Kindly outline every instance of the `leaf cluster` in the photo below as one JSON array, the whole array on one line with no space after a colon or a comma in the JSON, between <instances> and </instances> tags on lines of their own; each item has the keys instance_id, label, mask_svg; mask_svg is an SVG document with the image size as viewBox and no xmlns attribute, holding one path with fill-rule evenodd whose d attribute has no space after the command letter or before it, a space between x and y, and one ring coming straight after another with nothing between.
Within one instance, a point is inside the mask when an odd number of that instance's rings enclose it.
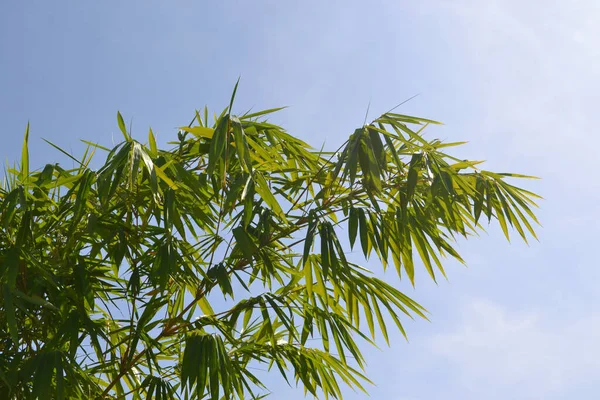
<instances>
[{"instance_id":1,"label":"leaf cluster","mask_svg":"<svg viewBox=\"0 0 600 400\"><path fill-rule=\"evenodd\" d=\"M336 152L319 151L264 119L279 108L234 116L231 105L211 118L206 109L179 130L176 141L160 149L151 129L145 144L132 137L119 113L117 122L125 140L111 149L88 142L88 149L80 160L54 146L77 163L74 169L51 163L38 170L30 170L27 129L20 165L8 169L0 193L0 394L13 398L100 399L209 399L260 398L269 391L253 372L258 367L277 370L290 384L299 384L313 396L341 398L344 384L362 391L367 380L361 344L374 343L378 335L388 342L390 328L405 334L405 318L426 318L426 310L391 284L347 257L350 247L415 284L415 269L421 264L433 280L445 275L444 257L464 262L455 247L456 238L477 234L483 220L497 221L508 239L511 226L523 240L534 235L536 195L506 181L524 176L481 170L478 162L459 159L445 152L458 144L425 139L423 129L435 121L388 112L356 130ZM104 152L107 158L99 168L90 167L95 152Z\"/></svg>"}]
</instances>

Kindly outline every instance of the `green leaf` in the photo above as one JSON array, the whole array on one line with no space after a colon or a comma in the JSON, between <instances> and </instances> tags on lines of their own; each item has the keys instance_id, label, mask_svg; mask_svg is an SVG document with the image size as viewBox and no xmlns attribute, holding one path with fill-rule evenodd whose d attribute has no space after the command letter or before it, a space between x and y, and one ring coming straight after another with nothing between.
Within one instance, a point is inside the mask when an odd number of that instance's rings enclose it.
<instances>
[{"instance_id":1,"label":"green leaf","mask_svg":"<svg viewBox=\"0 0 600 400\"><path fill-rule=\"evenodd\" d=\"M24 293L23 293L17 289L13 289L12 294L17 297L22 299L32 304L42 306L55 311L59 311L59 309L53 305L53 304L38 296L29 296Z\"/></svg>"},{"instance_id":2,"label":"green leaf","mask_svg":"<svg viewBox=\"0 0 600 400\"><path fill-rule=\"evenodd\" d=\"M232 119L234 130L234 136L235 146L239 161L241 165L244 172L251 173L253 168L252 167L252 161L250 157L250 151L246 140L245 135L241 122L236 117L232 117Z\"/></svg>"},{"instance_id":3,"label":"green leaf","mask_svg":"<svg viewBox=\"0 0 600 400\"><path fill-rule=\"evenodd\" d=\"M210 143L210 146L207 172L210 174L217 173L221 178L225 172L224 168L229 131L228 133L229 125L229 115L225 115L223 118L219 119L216 129Z\"/></svg>"},{"instance_id":4,"label":"green leaf","mask_svg":"<svg viewBox=\"0 0 600 400\"><path fill-rule=\"evenodd\" d=\"M6 318L9 334L14 344L19 343L18 331L16 318L15 313L15 309L12 296L11 289L7 284L3 284L4 304L4 309L6 314Z\"/></svg>"},{"instance_id":5,"label":"green leaf","mask_svg":"<svg viewBox=\"0 0 600 400\"><path fill-rule=\"evenodd\" d=\"M208 300L205 297L198 300L198 305L202 311L205 315L211 315L215 314L215 313L213 309Z\"/></svg>"},{"instance_id":6,"label":"green leaf","mask_svg":"<svg viewBox=\"0 0 600 400\"><path fill-rule=\"evenodd\" d=\"M233 104L235 98L239 83L241 77L238 77L238 80L237 80L231 97L228 109L229 111L229 113L231 113Z\"/></svg>"},{"instance_id":7,"label":"green leaf","mask_svg":"<svg viewBox=\"0 0 600 400\"><path fill-rule=\"evenodd\" d=\"M259 112L247 114L245 114L241 117L244 119L249 119L273 113L288 108L286 107L277 107L279 108L275 108L264 110Z\"/></svg>"},{"instance_id":8,"label":"green leaf","mask_svg":"<svg viewBox=\"0 0 600 400\"><path fill-rule=\"evenodd\" d=\"M169 186L169 188L174 190L178 189L178 187L172 179L167 176L163 170L164 167L165 169L165 166L161 167L155 167L154 170L157 176Z\"/></svg>"},{"instance_id":9,"label":"green leaf","mask_svg":"<svg viewBox=\"0 0 600 400\"><path fill-rule=\"evenodd\" d=\"M109 152L111 151L109 148L102 146L97 143L96 143L86 140L81 139L81 143L82 142L92 147L101 149L102 150ZM45 140L44 138L43 140Z\"/></svg>"},{"instance_id":10,"label":"green leaf","mask_svg":"<svg viewBox=\"0 0 600 400\"><path fill-rule=\"evenodd\" d=\"M245 258L249 261L252 261L254 255L258 250L257 246L244 229L243 227L235 227L232 232L235 238L238 245L243 253Z\"/></svg>"},{"instance_id":11,"label":"green leaf","mask_svg":"<svg viewBox=\"0 0 600 400\"><path fill-rule=\"evenodd\" d=\"M254 175L254 179L256 191L263 200L274 212L283 222L287 222L287 218L280 205L271 191L268 184L263 175L259 172L255 171Z\"/></svg>"},{"instance_id":12,"label":"green leaf","mask_svg":"<svg viewBox=\"0 0 600 400\"><path fill-rule=\"evenodd\" d=\"M151 128L149 130L148 137L150 149L150 152L153 157L157 157L158 153L158 150L156 142L155 137Z\"/></svg>"},{"instance_id":13,"label":"green leaf","mask_svg":"<svg viewBox=\"0 0 600 400\"><path fill-rule=\"evenodd\" d=\"M306 290L309 297L312 298L313 294L313 277L312 264L308 262L304 262L303 267L304 274L306 286Z\"/></svg>"},{"instance_id":14,"label":"green leaf","mask_svg":"<svg viewBox=\"0 0 600 400\"><path fill-rule=\"evenodd\" d=\"M17 247L12 246L6 250L5 249L4 260L5 273L6 278L6 282L11 289L15 289L17 278L19 272L19 268L20 258L19 251Z\"/></svg>"},{"instance_id":15,"label":"green leaf","mask_svg":"<svg viewBox=\"0 0 600 400\"><path fill-rule=\"evenodd\" d=\"M475 223L477 223L479 219L482 212L484 206L485 186L485 181L481 178L477 176L476 187L476 195L473 201L474 203L474 213Z\"/></svg>"},{"instance_id":16,"label":"green leaf","mask_svg":"<svg viewBox=\"0 0 600 400\"><path fill-rule=\"evenodd\" d=\"M364 209L360 208L358 212L360 231L360 239L363 253L367 258L369 255L371 246L369 236L370 232L368 226L366 217Z\"/></svg>"},{"instance_id":17,"label":"green leaf","mask_svg":"<svg viewBox=\"0 0 600 400\"><path fill-rule=\"evenodd\" d=\"M52 380L55 358L53 353L45 352L40 352L35 358L35 373L33 383L32 398L44 398L44 393L46 394L51 393Z\"/></svg>"},{"instance_id":18,"label":"green leaf","mask_svg":"<svg viewBox=\"0 0 600 400\"><path fill-rule=\"evenodd\" d=\"M54 360L56 371L56 396L57 400L64 400L65 398L64 370L63 366L62 355L59 351L55 351L55 360Z\"/></svg>"},{"instance_id":19,"label":"green leaf","mask_svg":"<svg viewBox=\"0 0 600 400\"><path fill-rule=\"evenodd\" d=\"M118 125L120 130L123 135L126 142L132 141L131 140L131 138L127 131L123 118L120 112L118 112L117 115Z\"/></svg>"},{"instance_id":20,"label":"green leaf","mask_svg":"<svg viewBox=\"0 0 600 400\"><path fill-rule=\"evenodd\" d=\"M191 133L197 137L200 138L205 138L209 139L213 138L215 130L211 128L207 127L198 126L190 127L183 126L178 128L180 129L180 130Z\"/></svg>"},{"instance_id":21,"label":"green leaf","mask_svg":"<svg viewBox=\"0 0 600 400\"><path fill-rule=\"evenodd\" d=\"M413 243L414 243L421 258L431 278L436 282L435 274L432 265L428 251L428 247L426 243L426 239L424 238L419 230L412 230L411 235L413 239Z\"/></svg>"},{"instance_id":22,"label":"green leaf","mask_svg":"<svg viewBox=\"0 0 600 400\"><path fill-rule=\"evenodd\" d=\"M416 169L414 168L410 168L409 170L407 182L407 197L409 201L413 198L417 182L418 177L418 173Z\"/></svg>"},{"instance_id":23,"label":"green leaf","mask_svg":"<svg viewBox=\"0 0 600 400\"><path fill-rule=\"evenodd\" d=\"M349 230L349 236L351 250L354 246L358 230L358 214L355 208L351 207L350 210L348 222Z\"/></svg>"},{"instance_id":24,"label":"green leaf","mask_svg":"<svg viewBox=\"0 0 600 400\"><path fill-rule=\"evenodd\" d=\"M21 176L23 180L29 176L29 153L28 149L29 131L30 125L31 124L27 123L22 149L21 164Z\"/></svg>"},{"instance_id":25,"label":"green leaf","mask_svg":"<svg viewBox=\"0 0 600 400\"><path fill-rule=\"evenodd\" d=\"M403 121L403 122L420 124L424 123L428 124L432 124L441 125L442 123L434 120L417 117L410 116L399 114L393 113L389 113L385 115L388 115L393 116L396 120Z\"/></svg>"}]
</instances>

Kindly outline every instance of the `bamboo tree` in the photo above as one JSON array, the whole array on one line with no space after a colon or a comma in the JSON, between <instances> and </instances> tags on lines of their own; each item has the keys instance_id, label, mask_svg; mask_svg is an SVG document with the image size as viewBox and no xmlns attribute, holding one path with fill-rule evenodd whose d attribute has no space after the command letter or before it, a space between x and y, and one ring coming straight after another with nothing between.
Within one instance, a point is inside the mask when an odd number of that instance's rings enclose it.
<instances>
[{"instance_id":1,"label":"bamboo tree","mask_svg":"<svg viewBox=\"0 0 600 400\"><path fill-rule=\"evenodd\" d=\"M523 240L534 235L536 195L509 182L509 178L531 177L482 170L477 162L459 159L445 152L459 144L426 139L422 131L436 121L389 112L356 129L336 152L318 151L265 119L279 108L234 116L231 105L211 119L206 109L178 131L177 140L166 149L159 148L151 129L146 144L135 139L118 113L118 124L125 141L110 149L88 142L88 149L72 170L51 163L38 170L30 170L27 127L20 165L8 169L0 194L0 395L11 398L102 399L206 399L261 398L269 390L251 371L262 364L312 396L342 398L344 385L365 391L363 348L380 336L388 343L390 328L405 334L405 318L427 318L427 310L385 280L346 256L352 248L415 284L415 269L422 265L433 281L445 275L444 260L449 257L464 262L455 248L455 239L478 233L484 220L498 222L508 240L511 226ZM105 152L107 161L98 169L89 168L95 152Z\"/></svg>"}]
</instances>

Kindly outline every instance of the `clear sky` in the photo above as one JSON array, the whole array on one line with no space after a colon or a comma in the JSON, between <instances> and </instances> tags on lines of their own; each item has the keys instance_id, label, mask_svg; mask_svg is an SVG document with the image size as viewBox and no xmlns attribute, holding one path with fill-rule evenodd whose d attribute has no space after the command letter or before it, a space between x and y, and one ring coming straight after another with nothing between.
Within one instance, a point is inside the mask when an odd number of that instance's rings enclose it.
<instances>
[{"instance_id":1,"label":"clear sky","mask_svg":"<svg viewBox=\"0 0 600 400\"><path fill-rule=\"evenodd\" d=\"M38 167L59 157L40 137L78 153L80 137L107 145L120 138L114 114L119 109L142 141L150 125L163 142L175 136L175 127L190 121L194 110L205 105L220 109L226 105L236 78L242 78L236 103L240 110L290 105L273 120L317 147L325 140L328 147L335 148L361 123L370 100L372 116L417 93L421 95L404 106L401 111L443 121L446 125L428 130L429 137L471 142L460 151L465 157L488 160L488 169L542 176L543 180L524 184L545 197L540 210L540 242L507 244L496 229L459 246L470 268L449 264L449 282L430 283L422 272L414 290L403 282L400 287L430 310L432 323L406 321L410 344L397 334L391 348L367 349L368 374L377 385L369 388L372 399L412 400L593 399L600 393L600 271L597 260L599 225L598 139L600 87L600 1L527 0L371 1L20 1L2 0L0 4L0 155L15 161L27 121L31 121L31 157ZM288 388L281 380L268 376L274 398L302 399L302 390ZM365 399L365 395L348 390L348 399Z\"/></svg>"}]
</instances>

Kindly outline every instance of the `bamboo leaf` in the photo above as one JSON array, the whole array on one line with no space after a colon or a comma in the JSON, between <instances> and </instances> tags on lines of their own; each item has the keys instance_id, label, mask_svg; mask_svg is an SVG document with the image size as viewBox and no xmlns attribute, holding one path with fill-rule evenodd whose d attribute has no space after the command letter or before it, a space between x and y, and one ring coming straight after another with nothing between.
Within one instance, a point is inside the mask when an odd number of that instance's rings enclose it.
<instances>
[{"instance_id":1,"label":"bamboo leaf","mask_svg":"<svg viewBox=\"0 0 600 400\"><path fill-rule=\"evenodd\" d=\"M120 130L123 135L126 142L132 141L131 140L131 138L127 131L123 118L120 112L117 112L117 116L118 124Z\"/></svg>"},{"instance_id":2,"label":"bamboo leaf","mask_svg":"<svg viewBox=\"0 0 600 400\"><path fill-rule=\"evenodd\" d=\"M254 255L258 250L256 245L246 232L243 227L237 227L232 231L238 245L242 251L247 260L250 261L252 260Z\"/></svg>"},{"instance_id":3,"label":"bamboo leaf","mask_svg":"<svg viewBox=\"0 0 600 400\"><path fill-rule=\"evenodd\" d=\"M15 308L11 291L11 289L8 284L3 285L4 304L4 308L6 315L6 319L9 333L13 343L19 343L18 331L16 318L15 313Z\"/></svg>"},{"instance_id":4,"label":"bamboo leaf","mask_svg":"<svg viewBox=\"0 0 600 400\"><path fill-rule=\"evenodd\" d=\"M274 113L281 110L288 108L286 107L277 107L279 108L274 108L260 111L255 113L245 114L241 117L244 119L250 119L269 114Z\"/></svg>"},{"instance_id":5,"label":"bamboo leaf","mask_svg":"<svg viewBox=\"0 0 600 400\"><path fill-rule=\"evenodd\" d=\"M24 137L22 149L21 164L21 176L24 181L29 175L29 147L28 143L29 139L29 130L30 126L28 122L26 128Z\"/></svg>"},{"instance_id":6,"label":"bamboo leaf","mask_svg":"<svg viewBox=\"0 0 600 400\"><path fill-rule=\"evenodd\" d=\"M212 139L214 135L215 131L214 129L207 127L200 126L196 126L192 127L183 126L178 128L180 129L180 130L191 133L197 137L200 138Z\"/></svg>"},{"instance_id":7,"label":"bamboo leaf","mask_svg":"<svg viewBox=\"0 0 600 400\"><path fill-rule=\"evenodd\" d=\"M349 236L351 250L354 246L358 231L358 214L355 208L351 208L350 211L348 223L349 227Z\"/></svg>"},{"instance_id":8,"label":"bamboo leaf","mask_svg":"<svg viewBox=\"0 0 600 400\"><path fill-rule=\"evenodd\" d=\"M280 205L271 191L264 177L260 172L256 171L254 174L254 179L256 191L259 195L265 202L269 208L271 208L274 212L282 221L287 222L287 218Z\"/></svg>"},{"instance_id":9,"label":"bamboo leaf","mask_svg":"<svg viewBox=\"0 0 600 400\"><path fill-rule=\"evenodd\" d=\"M149 129L148 138L150 148L150 152L153 157L157 157L158 153L158 150L156 142L155 137L151 128Z\"/></svg>"}]
</instances>

